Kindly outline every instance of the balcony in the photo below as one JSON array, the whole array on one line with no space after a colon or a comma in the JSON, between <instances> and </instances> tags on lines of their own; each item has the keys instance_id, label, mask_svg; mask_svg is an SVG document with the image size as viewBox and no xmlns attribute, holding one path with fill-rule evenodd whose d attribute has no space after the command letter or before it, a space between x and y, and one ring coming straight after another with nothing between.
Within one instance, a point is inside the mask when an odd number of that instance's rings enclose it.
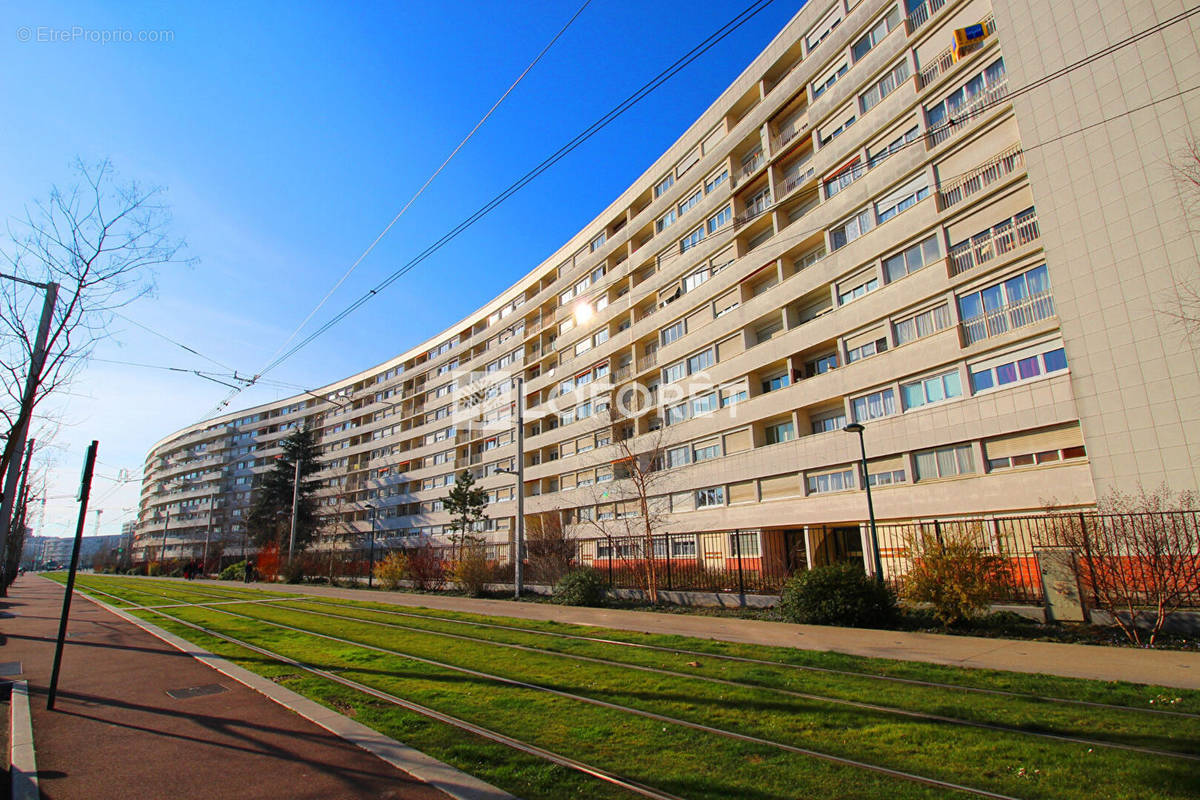
<instances>
[{"instance_id":1,"label":"balcony","mask_svg":"<svg viewBox=\"0 0 1200 800\"><path fill-rule=\"evenodd\" d=\"M1055 312L1051 291L1047 290L999 307L978 316L962 321L960 326L964 347L991 337L1030 325L1053 316Z\"/></svg>"},{"instance_id":2,"label":"balcony","mask_svg":"<svg viewBox=\"0 0 1200 800\"><path fill-rule=\"evenodd\" d=\"M1006 177L1024 166L1023 150L1019 143L972 170L956 178L943 187L939 185L939 209L945 210Z\"/></svg>"},{"instance_id":3,"label":"balcony","mask_svg":"<svg viewBox=\"0 0 1200 800\"><path fill-rule=\"evenodd\" d=\"M769 192L764 192L753 199L747 206L745 211L734 219L735 227L739 228L747 224L768 211L772 206Z\"/></svg>"},{"instance_id":4,"label":"balcony","mask_svg":"<svg viewBox=\"0 0 1200 800\"><path fill-rule=\"evenodd\" d=\"M951 276L955 276L967 271L1040 238L1040 230L1035 208L1030 208L994 226L990 229L956 245L951 246L948 256Z\"/></svg>"},{"instance_id":5,"label":"balcony","mask_svg":"<svg viewBox=\"0 0 1200 800\"><path fill-rule=\"evenodd\" d=\"M917 76L917 86L918 90L928 87L955 64L967 56L981 49L988 40L984 38L956 52L956 45L952 45L937 55L930 64L920 71ZM990 14L981 22L988 36L995 33L996 25L994 17Z\"/></svg>"},{"instance_id":6,"label":"balcony","mask_svg":"<svg viewBox=\"0 0 1200 800\"><path fill-rule=\"evenodd\" d=\"M930 130L927 135L927 148L931 149L948 140L965 127L974 119L984 114L1008 94L1007 78L990 87L959 108L954 110L945 123Z\"/></svg>"},{"instance_id":7,"label":"balcony","mask_svg":"<svg viewBox=\"0 0 1200 800\"><path fill-rule=\"evenodd\" d=\"M744 179L755 173L758 169L762 167L766 160L765 156L761 149L742 162L742 168L739 176Z\"/></svg>"},{"instance_id":8,"label":"balcony","mask_svg":"<svg viewBox=\"0 0 1200 800\"><path fill-rule=\"evenodd\" d=\"M906 20L907 33L910 35L926 22L935 13L945 5L946 0L926 0L910 12Z\"/></svg>"}]
</instances>

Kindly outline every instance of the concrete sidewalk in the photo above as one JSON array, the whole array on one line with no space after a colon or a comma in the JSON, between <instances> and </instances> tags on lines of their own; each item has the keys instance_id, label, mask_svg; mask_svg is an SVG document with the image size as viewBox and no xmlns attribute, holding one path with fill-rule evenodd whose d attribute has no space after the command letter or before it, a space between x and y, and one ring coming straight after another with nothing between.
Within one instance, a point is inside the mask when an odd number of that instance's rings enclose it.
<instances>
[{"instance_id":1,"label":"concrete sidewalk","mask_svg":"<svg viewBox=\"0 0 1200 800\"><path fill-rule=\"evenodd\" d=\"M658 634L675 634L732 642L837 652L854 655L1110 681L1125 681L1178 688L1200 689L1200 653L1164 650L1152 650L908 632L815 626L695 615L559 606L553 604L337 588L321 586L252 583L253 587L265 590L567 623L571 623ZM195 581L191 583L230 587L227 581Z\"/></svg>"},{"instance_id":2,"label":"concrete sidewalk","mask_svg":"<svg viewBox=\"0 0 1200 800\"><path fill-rule=\"evenodd\" d=\"M0 600L6 618L0 624L0 662L18 661L29 686L41 792L44 798L172 798L176 800L223 798L412 798L416 800L446 800L449 796L172 647L78 595L73 602L55 712L45 708L63 587L37 576L23 576L10 589L8 598ZM221 687L215 693L177 699L166 692L194 687Z\"/></svg>"}]
</instances>

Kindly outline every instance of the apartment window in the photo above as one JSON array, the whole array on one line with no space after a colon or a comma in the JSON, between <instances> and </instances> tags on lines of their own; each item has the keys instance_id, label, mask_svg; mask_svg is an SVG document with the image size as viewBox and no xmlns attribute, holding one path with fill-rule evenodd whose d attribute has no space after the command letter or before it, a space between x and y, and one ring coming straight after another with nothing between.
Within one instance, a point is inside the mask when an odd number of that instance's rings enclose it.
<instances>
[{"instance_id":1,"label":"apartment window","mask_svg":"<svg viewBox=\"0 0 1200 800\"><path fill-rule=\"evenodd\" d=\"M783 327L781 320L767 324L755 330L756 343L761 344L769 340L782 331Z\"/></svg>"},{"instance_id":2,"label":"apartment window","mask_svg":"<svg viewBox=\"0 0 1200 800\"><path fill-rule=\"evenodd\" d=\"M659 197L673 186L674 182L674 174L669 174L654 186L654 194L655 198Z\"/></svg>"},{"instance_id":3,"label":"apartment window","mask_svg":"<svg viewBox=\"0 0 1200 800\"><path fill-rule=\"evenodd\" d=\"M673 383L683 379L687 375L685 362L678 362L663 369L663 383Z\"/></svg>"},{"instance_id":4,"label":"apartment window","mask_svg":"<svg viewBox=\"0 0 1200 800\"><path fill-rule=\"evenodd\" d=\"M1006 72L1002 57L991 64L934 106L926 109L927 127L932 133L936 133L938 128L962 121L959 117L968 119L973 110L969 107L988 92L1000 86L1006 80Z\"/></svg>"},{"instance_id":5,"label":"apartment window","mask_svg":"<svg viewBox=\"0 0 1200 800\"><path fill-rule=\"evenodd\" d=\"M669 469L688 465L691 449L687 446L673 448L668 449L665 455L665 467Z\"/></svg>"},{"instance_id":6,"label":"apartment window","mask_svg":"<svg viewBox=\"0 0 1200 800\"><path fill-rule=\"evenodd\" d=\"M685 277L682 283L684 293L694 290L708 280L709 276L709 270L705 268L692 273Z\"/></svg>"},{"instance_id":7,"label":"apartment window","mask_svg":"<svg viewBox=\"0 0 1200 800\"><path fill-rule=\"evenodd\" d=\"M905 411L910 410L941 401L962 396L962 390L960 374L956 369L942 374L900 385L901 393Z\"/></svg>"},{"instance_id":8,"label":"apartment window","mask_svg":"<svg viewBox=\"0 0 1200 800\"><path fill-rule=\"evenodd\" d=\"M894 324L894 334L898 346L932 334L949 327L952 323L948 305L943 304L935 308L910 317Z\"/></svg>"},{"instance_id":9,"label":"apartment window","mask_svg":"<svg viewBox=\"0 0 1200 800\"><path fill-rule=\"evenodd\" d=\"M606 233L603 232L590 242L590 252L594 252L604 245L606 241Z\"/></svg>"},{"instance_id":10,"label":"apartment window","mask_svg":"<svg viewBox=\"0 0 1200 800\"><path fill-rule=\"evenodd\" d=\"M713 348L709 348L688 358L687 363L688 374L695 374L703 371L712 366L715 362L715 356Z\"/></svg>"},{"instance_id":11,"label":"apartment window","mask_svg":"<svg viewBox=\"0 0 1200 800\"><path fill-rule=\"evenodd\" d=\"M905 58L897 64L859 96L860 111L864 114L880 102L898 87L902 85L910 76L909 62Z\"/></svg>"},{"instance_id":12,"label":"apartment window","mask_svg":"<svg viewBox=\"0 0 1200 800\"><path fill-rule=\"evenodd\" d=\"M721 456L719 443L714 443L701 446L698 446L693 449L693 462L699 462L718 458Z\"/></svg>"},{"instance_id":13,"label":"apartment window","mask_svg":"<svg viewBox=\"0 0 1200 800\"><path fill-rule=\"evenodd\" d=\"M729 222L732 218L732 213L731 206L726 206L714 215L708 218L707 223L707 229L710 234L715 232Z\"/></svg>"},{"instance_id":14,"label":"apartment window","mask_svg":"<svg viewBox=\"0 0 1200 800\"><path fill-rule=\"evenodd\" d=\"M660 233L675 222L677 218L677 211L673 208L656 221L656 233Z\"/></svg>"},{"instance_id":15,"label":"apartment window","mask_svg":"<svg viewBox=\"0 0 1200 800\"><path fill-rule=\"evenodd\" d=\"M748 399L748 390L744 388L729 388L721 390L721 403L722 407L726 407L731 406Z\"/></svg>"},{"instance_id":16,"label":"apartment window","mask_svg":"<svg viewBox=\"0 0 1200 800\"><path fill-rule=\"evenodd\" d=\"M694 539L672 539L670 547L671 555L677 557L695 557L696 553L696 543Z\"/></svg>"},{"instance_id":17,"label":"apartment window","mask_svg":"<svg viewBox=\"0 0 1200 800\"><path fill-rule=\"evenodd\" d=\"M919 176L890 194L875 204L878 221L881 224L896 216L929 196L929 190L926 176L920 174Z\"/></svg>"},{"instance_id":18,"label":"apartment window","mask_svg":"<svg viewBox=\"0 0 1200 800\"><path fill-rule=\"evenodd\" d=\"M928 480L975 473L971 446L964 444L915 453L916 481Z\"/></svg>"},{"instance_id":19,"label":"apartment window","mask_svg":"<svg viewBox=\"0 0 1200 800\"><path fill-rule=\"evenodd\" d=\"M761 553L759 546L759 537L757 533L751 532L736 532L729 534L729 542L730 552L736 556L747 557L759 557Z\"/></svg>"},{"instance_id":20,"label":"apartment window","mask_svg":"<svg viewBox=\"0 0 1200 800\"><path fill-rule=\"evenodd\" d=\"M844 288L839 284L839 305L844 305L865 295L877 289L879 285L879 280L877 276L866 277L864 276L856 281L852 281L850 287Z\"/></svg>"},{"instance_id":21,"label":"apartment window","mask_svg":"<svg viewBox=\"0 0 1200 800\"><path fill-rule=\"evenodd\" d=\"M878 486L892 485L906 482L906 474L904 469L887 471L873 472L868 475L868 484L873 487Z\"/></svg>"},{"instance_id":22,"label":"apartment window","mask_svg":"<svg viewBox=\"0 0 1200 800\"><path fill-rule=\"evenodd\" d=\"M833 353L805 362L805 377L809 378L837 369L839 366L836 353Z\"/></svg>"},{"instance_id":23,"label":"apartment window","mask_svg":"<svg viewBox=\"0 0 1200 800\"><path fill-rule=\"evenodd\" d=\"M856 398L851 402L853 415L856 422L862 422L881 418L893 415L897 412L893 389L889 388L862 397Z\"/></svg>"},{"instance_id":24,"label":"apartment window","mask_svg":"<svg viewBox=\"0 0 1200 800\"><path fill-rule=\"evenodd\" d=\"M703 195L703 190L697 189L694 193L680 203L678 207L678 213L681 216L694 207L698 205Z\"/></svg>"},{"instance_id":25,"label":"apartment window","mask_svg":"<svg viewBox=\"0 0 1200 800\"><path fill-rule=\"evenodd\" d=\"M806 481L808 494L818 494L842 491L854 488L855 483L852 469L848 468L832 472L815 475L808 475Z\"/></svg>"},{"instance_id":26,"label":"apartment window","mask_svg":"<svg viewBox=\"0 0 1200 800\"><path fill-rule=\"evenodd\" d=\"M717 301L717 305L714 305L714 318L718 318L738 308L740 304L736 294Z\"/></svg>"},{"instance_id":27,"label":"apartment window","mask_svg":"<svg viewBox=\"0 0 1200 800\"><path fill-rule=\"evenodd\" d=\"M698 226L684 237L679 244L680 252L683 253L699 244L703 239L705 234L703 226Z\"/></svg>"},{"instance_id":28,"label":"apartment window","mask_svg":"<svg viewBox=\"0 0 1200 800\"><path fill-rule=\"evenodd\" d=\"M704 186L706 193L710 193L725 182L728 178L729 174L728 169L726 168L706 179Z\"/></svg>"},{"instance_id":29,"label":"apartment window","mask_svg":"<svg viewBox=\"0 0 1200 800\"><path fill-rule=\"evenodd\" d=\"M593 345L591 339L586 337L577 343L574 348L574 354L577 356L591 349Z\"/></svg>"},{"instance_id":30,"label":"apartment window","mask_svg":"<svg viewBox=\"0 0 1200 800\"><path fill-rule=\"evenodd\" d=\"M900 12L898 7L894 7L882 18L861 38L852 46L852 55L855 62L861 59L872 49L893 29L900 23Z\"/></svg>"},{"instance_id":31,"label":"apartment window","mask_svg":"<svg viewBox=\"0 0 1200 800\"><path fill-rule=\"evenodd\" d=\"M685 323L682 319L664 328L660 332L661 343L665 346L683 337L685 333Z\"/></svg>"},{"instance_id":32,"label":"apartment window","mask_svg":"<svg viewBox=\"0 0 1200 800\"><path fill-rule=\"evenodd\" d=\"M887 337L883 337L872 341L869 341L859 346L852 349L848 349L846 355L847 363L853 363L859 360L884 352L888 349Z\"/></svg>"},{"instance_id":33,"label":"apartment window","mask_svg":"<svg viewBox=\"0 0 1200 800\"><path fill-rule=\"evenodd\" d=\"M1023 353L1003 359L994 359L983 365L971 368L970 377L972 392L976 394L1005 385L1031 380L1042 375L1068 369L1065 351L1061 346L1042 353Z\"/></svg>"},{"instance_id":34,"label":"apartment window","mask_svg":"<svg viewBox=\"0 0 1200 800\"><path fill-rule=\"evenodd\" d=\"M846 417L844 411L840 410L811 418L811 425L813 434L818 434L828 432L839 431L846 426Z\"/></svg>"},{"instance_id":35,"label":"apartment window","mask_svg":"<svg viewBox=\"0 0 1200 800\"><path fill-rule=\"evenodd\" d=\"M848 70L848 65L844 63L823 80L812 85L812 96L814 101L835 84Z\"/></svg>"},{"instance_id":36,"label":"apartment window","mask_svg":"<svg viewBox=\"0 0 1200 800\"><path fill-rule=\"evenodd\" d=\"M721 506L725 504L725 494L724 487L715 487L698 490L695 494L695 508L703 508Z\"/></svg>"},{"instance_id":37,"label":"apartment window","mask_svg":"<svg viewBox=\"0 0 1200 800\"><path fill-rule=\"evenodd\" d=\"M842 21L842 11L841 0L837 1L831 12L806 35L805 40L807 52L814 50Z\"/></svg>"},{"instance_id":38,"label":"apartment window","mask_svg":"<svg viewBox=\"0 0 1200 800\"><path fill-rule=\"evenodd\" d=\"M869 209L863 209L854 216L831 231L831 243L834 250L840 249L869 231L874 227L874 216Z\"/></svg>"},{"instance_id":39,"label":"apartment window","mask_svg":"<svg viewBox=\"0 0 1200 800\"><path fill-rule=\"evenodd\" d=\"M788 372L784 372L779 374L762 379L762 392L767 393L787 387L790 383Z\"/></svg>"},{"instance_id":40,"label":"apartment window","mask_svg":"<svg viewBox=\"0 0 1200 800\"><path fill-rule=\"evenodd\" d=\"M912 245L903 251L885 259L882 264L886 280L890 283L916 271L936 261L939 257L939 249L936 234L920 242Z\"/></svg>"},{"instance_id":41,"label":"apartment window","mask_svg":"<svg viewBox=\"0 0 1200 800\"><path fill-rule=\"evenodd\" d=\"M824 181L824 187L827 199L831 198L863 175L866 171L856 158L840 169L831 177Z\"/></svg>"},{"instance_id":42,"label":"apartment window","mask_svg":"<svg viewBox=\"0 0 1200 800\"><path fill-rule=\"evenodd\" d=\"M1086 448L1082 445L1059 449L987 459L987 467L989 472L1014 467L1028 466L1086 457Z\"/></svg>"},{"instance_id":43,"label":"apartment window","mask_svg":"<svg viewBox=\"0 0 1200 800\"><path fill-rule=\"evenodd\" d=\"M914 141L919 137L919 126L913 125L910 129L876 152L874 149L868 149L868 168L872 169L881 163L893 154Z\"/></svg>"},{"instance_id":44,"label":"apartment window","mask_svg":"<svg viewBox=\"0 0 1200 800\"><path fill-rule=\"evenodd\" d=\"M959 312L964 328L967 345L1052 316L1054 311L1046 265L1041 265L997 284L958 298Z\"/></svg>"},{"instance_id":45,"label":"apartment window","mask_svg":"<svg viewBox=\"0 0 1200 800\"><path fill-rule=\"evenodd\" d=\"M849 116L838 126L820 136L820 144L822 148L827 145L844 131L854 124L856 120L856 116Z\"/></svg>"},{"instance_id":46,"label":"apartment window","mask_svg":"<svg viewBox=\"0 0 1200 800\"><path fill-rule=\"evenodd\" d=\"M766 444L771 445L790 441L795 438L795 431L793 422L787 421L785 422L766 425L764 429Z\"/></svg>"},{"instance_id":47,"label":"apartment window","mask_svg":"<svg viewBox=\"0 0 1200 800\"><path fill-rule=\"evenodd\" d=\"M696 417L711 413L717 410L718 406L717 397L715 392L697 397L692 399L692 416Z\"/></svg>"}]
</instances>

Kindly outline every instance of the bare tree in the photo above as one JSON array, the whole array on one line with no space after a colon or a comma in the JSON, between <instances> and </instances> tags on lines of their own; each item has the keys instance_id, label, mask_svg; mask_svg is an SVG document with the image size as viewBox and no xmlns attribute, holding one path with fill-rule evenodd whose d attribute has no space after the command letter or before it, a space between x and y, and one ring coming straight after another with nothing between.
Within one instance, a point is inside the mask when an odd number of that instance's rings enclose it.
<instances>
[{"instance_id":1,"label":"bare tree","mask_svg":"<svg viewBox=\"0 0 1200 800\"><path fill-rule=\"evenodd\" d=\"M7 243L0 252L5 272L27 282L59 284L60 289L47 344L47 355L34 398L34 407L76 375L98 342L108 335L113 311L152 291L154 268L177 261L182 244L168 235L169 213L160 201L162 189L143 189L135 183L120 184L109 161L89 166L78 160L74 166L78 182L65 192L53 187L47 199L27 208L23 219L9 229ZM32 357L42 299L40 290L14 281L0 280L0 382L4 391L0 401L0 422L6 435L23 426L34 408L22 408L21 397ZM8 435L0 464L0 476L6 473L18 437Z\"/></svg>"},{"instance_id":2,"label":"bare tree","mask_svg":"<svg viewBox=\"0 0 1200 800\"><path fill-rule=\"evenodd\" d=\"M670 445L667 428L658 423L650 424L648 432L636 436L636 425L620 417L617 411L611 407L607 412L614 435L612 458L597 464L599 468L613 468L613 481L609 489L597 483L593 496L596 509L612 509L611 520L606 510L592 515L585 522L607 540L611 555L618 555L625 561L628 554L615 552L617 542L628 542L634 545L630 554L649 602L658 604L659 566L655 538L664 534L670 511L670 474L666 470Z\"/></svg>"},{"instance_id":3,"label":"bare tree","mask_svg":"<svg viewBox=\"0 0 1200 800\"><path fill-rule=\"evenodd\" d=\"M1072 549L1079 560L1080 582L1098 607L1112 616L1131 643L1142 645L1141 619L1149 618L1149 645L1153 645L1169 617L1187 603L1193 603L1200 594L1200 510L1200 496L1191 490L1173 494L1165 484L1150 492L1139 486L1136 492L1126 493L1113 489L1097 501L1098 515L1061 515L1054 520L1059 541Z\"/></svg>"},{"instance_id":4,"label":"bare tree","mask_svg":"<svg viewBox=\"0 0 1200 800\"><path fill-rule=\"evenodd\" d=\"M526 520L526 553L530 568L529 578L534 582L553 585L570 570L576 554L576 544L568 537L561 512L553 511L529 516Z\"/></svg>"}]
</instances>

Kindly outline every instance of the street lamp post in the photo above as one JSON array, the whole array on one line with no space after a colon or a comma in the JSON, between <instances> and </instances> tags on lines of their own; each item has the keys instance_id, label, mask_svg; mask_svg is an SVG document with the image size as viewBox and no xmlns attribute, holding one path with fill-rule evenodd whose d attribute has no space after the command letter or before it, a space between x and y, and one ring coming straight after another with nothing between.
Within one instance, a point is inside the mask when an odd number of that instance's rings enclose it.
<instances>
[{"instance_id":1,"label":"street lamp post","mask_svg":"<svg viewBox=\"0 0 1200 800\"><path fill-rule=\"evenodd\" d=\"M371 520L370 543L369 568L368 577L368 588L373 588L373 577L375 554L376 521L377 517L377 508L373 505L367 503L366 507L369 511Z\"/></svg>"},{"instance_id":2,"label":"street lamp post","mask_svg":"<svg viewBox=\"0 0 1200 800\"><path fill-rule=\"evenodd\" d=\"M864 426L856 422L845 426L843 430L849 433L857 433L860 443L862 485L866 492L870 526L872 551L876 581L882 586L883 582L882 566L878 541L877 529L870 484L864 437Z\"/></svg>"}]
</instances>

